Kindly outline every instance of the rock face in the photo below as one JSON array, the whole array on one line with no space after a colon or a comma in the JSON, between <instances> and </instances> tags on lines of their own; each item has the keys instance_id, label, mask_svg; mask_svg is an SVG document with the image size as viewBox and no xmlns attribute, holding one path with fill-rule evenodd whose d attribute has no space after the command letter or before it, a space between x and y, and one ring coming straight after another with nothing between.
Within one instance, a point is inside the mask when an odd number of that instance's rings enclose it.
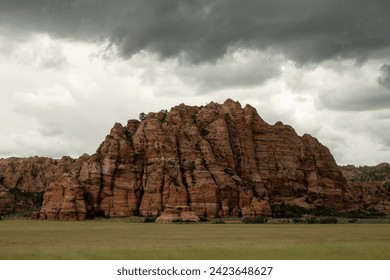
<instances>
[{"instance_id":1,"label":"rock face","mask_svg":"<svg viewBox=\"0 0 390 280\"><path fill-rule=\"evenodd\" d=\"M38 210L42 207L43 194L51 182L58 180L64 174L79 169L81 163L90 156L84 155L77 160L65 156L57 160L49 158L40 157L16 158L0 159L0 213L21 212L34 209Z\"/></svg>"},{"instance_id":2,"label":"rock face","mask_svg":"<svg viewBox=\"0 0 390 280\"><path fill-rule=\"evenodd\" d=\"M87 210L83 189L77 180L69 174L65 174L57 181L50 184L46 190L44 197L44 200L40 214L40 219L59 220L83 220L86 218Z\"/></svg>"},{"instance_id":3,"label":"rock face","mask_svg":"<svg viewBox=\"0 0 390 280\"><path fill-rule=\"evenodd\" d=\"M181 105L174 107L168 112L149 113L142 121L130 120L125 127L117 122L93 156L84 156L68 165L66 160L60 160L55 168L53 162L43 169L53 175L47 175L45 171L38 177L46 179L38 182L29 177L22 179L32 182L22 186L46 191L40 215L43 219L70 219L77 220L95 216L118 217L135 215L150 216L162 215L161 219L184 219L181 215L195 218L193 214L199 217L214 217L272 215L271 206L282 202L306 208L324 207L340 211L362 209L363 199L356 195L356 190L343 175L328 149L310 135L298 136L293 128L280 122L270 125L263 121L252 106L246 105L243 109L238 102L228 100L223 104L212 103L201 107ZM0 198L9 199L5 182L15 188L15 180L9 177L0 180ZM388 200L388 191L380 188L380 194L372 193L381 201ZM378 206L383 212L390 213L387 207ZM179 212L177 206L187 210Z\"/></svg>"},{"instance_id":4,"label":"rock face","mask_svg":"<svg viewBox=\"0 0 390 280\"><path fill-rule=\"evenodd\" d=\"M82 164L77 180L83 189L87 210L92 215L103 215L108 217L137 215L156 216L164 213L165 205L180 206L188 206L197 216L214 217L268 215L272 214L270 204L283 202L307 208L324 207L340 210L349 209L354 203L347 187L347 181L341 173L328 149L310 135L298 136L292 128L279 122L274 125L267 124L259 116L254 108L248 105L244 108L237 102L228 99L223 105L212 103L204 107L176 106L169 112L149 113L142 122L131 120L125 127L117 123L97 150L97 152ZM174 211L169 210L169 215L175 215ZM46 209L45 203L41 211Z\"/></svg>"},{"instance_id":5,"label":"rock face","mask_svg":"<svg viewBox=\"0 0 390 280\"><path fill-rule=\"evenodd\" d=\"M343 174L349 181L349 186L354 197L354 200L358 202L360 209L368 211L376 211L384 213L390 213L390 164L386 163L382 163L372 167L366 166L360 167L356 167L352 165L344 166L340 167Z\"/></svg>"}]
</instances>

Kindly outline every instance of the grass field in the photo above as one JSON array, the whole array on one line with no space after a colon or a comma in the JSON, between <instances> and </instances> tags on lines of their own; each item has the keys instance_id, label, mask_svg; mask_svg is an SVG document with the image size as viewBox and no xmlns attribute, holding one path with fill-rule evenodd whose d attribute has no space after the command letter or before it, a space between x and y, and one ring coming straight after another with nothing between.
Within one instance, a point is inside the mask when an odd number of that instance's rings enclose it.
<instances>
[{"instance_id":1,"label":"grass field","mask_svg":"<svg viewBox=\"0 0 390 280\"><path fill-rule=\"evenodd\" d=\"M294 259L390 259L390 224L333 224L329 225L291 224L263 224L259 225L243 224L155 224L133 223L121 219L116 220L97 220L78 222L69 222L22 220L6 220L0 221L0 259L137 259L285 259L289 260Z\"/></svg>"}]
</instances>

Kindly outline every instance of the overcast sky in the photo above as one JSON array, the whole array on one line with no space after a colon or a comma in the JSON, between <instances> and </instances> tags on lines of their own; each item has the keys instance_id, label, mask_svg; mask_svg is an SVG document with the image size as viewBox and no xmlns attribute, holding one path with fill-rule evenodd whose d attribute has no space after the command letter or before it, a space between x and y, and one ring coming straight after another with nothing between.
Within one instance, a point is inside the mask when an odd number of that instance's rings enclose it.
<instances>
[{"instance_id":1,"label":"overcast sky","mask_svg":"<svg viewBox=\"0 0 390 280\"><path fill-rule=\"evenodd\" d=\"M211 101L222 102L229 98L254 106L262 118L271 124L279 120L294 127L299 135L308 133L316 137L329 148L339 164L371 165L390 160L390 2L386 0L319 0L215 1L141 0L137 1L93 0L0 0L0 157L41 155L58 158L64 155L78 156L84 153L93 154L115 122L126 123L128 119L138 118L140 112L159 111L183 103L190 105L204 105Z\"/></svg>"}]
</instances>

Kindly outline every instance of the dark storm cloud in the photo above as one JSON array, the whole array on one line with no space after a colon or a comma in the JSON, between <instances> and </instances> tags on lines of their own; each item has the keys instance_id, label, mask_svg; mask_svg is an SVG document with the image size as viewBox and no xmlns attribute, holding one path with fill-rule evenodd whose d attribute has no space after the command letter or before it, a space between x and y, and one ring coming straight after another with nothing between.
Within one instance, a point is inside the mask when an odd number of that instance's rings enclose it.
<instances>
[{"instance_id":1,"label":"dark storm cloud","mask_svg":"<svg viewBox=\"0 0 390 280\"><path fill-rule=\"evenodd\" d=\"M319 99L321 106L331 110L342 111L363 111L372 110L387 109L390 102L390 93L386 90L381 88L369 89L359 89L355 88L350 90L349 92L336 92L338 91L329 92L320 96Z\"/></svg>"},{"instance_id":2,"label":"dark storm cloud","mask_svg":"<svg viewBox=\"0 0 390 280\"><path fill-rule=\"evenodd\" d=\"M385 88L390 89L390 65L386 64L384 64L380 69L381 74L379 78L378 77L378 82L385 87Z\"/></svg>"},{"instance_id":3,"label":"dark storm cloud","mask_svg":"<svg viewBox=\"0 0 390 280\"><path fill-rule=\"evenodd\" d=\"M192 62L214 61L224 55L229 48L269 49L282 53L300 63L318 62L331 58L352 58L362 62L373 53L390 46L390 2L386 0L299 0L237 1L231 0L221 1L141 0L137 1L77 0L54 0L50 1L26 0L1 0L0 7L0 30L14 36L25 36L25 32L45 32L55 36L79 40L101 40L108 39L111 44L117 46L122 56L129 57L142 50L154 52L165 58L181 56Z\"/></svg>"},{"instance_id":4,"label":"dark storm cloud","mask_svg":"<svg viewBox=\"0 0 390 280\"><path fill-rule=\"evenodd\" d=\"M19 39L24 37L32 33L42 32L57 36L79 40L95 40L102 36L108 36L104 20L109 21L109 15L113 13L109 6L109 1L104 1L100 0L94 1L72 0L2 0L0 3L0 31L10 36L14 36ZM103 14L107 11L107 17Z\"/></svg>"}]
</instances>

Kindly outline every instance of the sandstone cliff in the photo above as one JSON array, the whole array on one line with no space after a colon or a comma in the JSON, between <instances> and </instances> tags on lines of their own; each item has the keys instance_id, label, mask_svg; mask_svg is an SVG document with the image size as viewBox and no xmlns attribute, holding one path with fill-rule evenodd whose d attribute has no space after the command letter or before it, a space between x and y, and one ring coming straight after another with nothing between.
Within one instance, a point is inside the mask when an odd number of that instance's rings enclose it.
<instances>
[{"instance_id":1,"label":"sandstone cliff","mask_svg":"<svg viewBox=\"0 0 390 280\"><path fill-rule=\"evenodd\" d=\"M307 208L322 207L344 210L356 207L353 203L346 182L328 149L310 135L298 136L292 128L279 122L274 125L267 124L259 116L254 108L248 105L243 109L239 103L228 100L223 105L212 103L204 107L176 106L169 112L149 113L142 122L131 120L125 127L117 123L93 156L82 164L77 180L83 190L88 212L92 215L103 215L108 217L133 215L154 216L161 214L165 209L165 205L178 206L186 205L199 216L219 217L234 216L271 215L270 204L283 202ZM44 217L47 210L44 204L41 212Z\"/></svg>"},{"instance_id":2,"label":"sandstone cliff","mask_svg":"<svg viewBox=\"0 0 390 280\"><path fill-rule=\"evenodd\" d=\"M131 120L124 126L117 122L93 156L84 156L70 163L65 160L42 164L42 174L36 180L29 175L22 180L29 182L24 185L16 184L11 172L8 178L0 174L0 196L12 188L45 191L44 200L39 216L45 219L67 219L78 220L95 216L118 217L135 215L156 216L164 212L177 215L170 210L181 206L198 216L216 217L268 215L272 214L271 206L282 202L308 209L319 207L330 208L338 211L367 210L374 204L381 206L372 208L390 214L389 207L382 207L388 200L388 190L382 189L373 191L373 195L377 200L368 205L342 173L328 149L310 135L298 136L293 128L280 122L270 125L263 121L254 108L248 105L243 108L238 102L228 100L223 104L210 103L206 106L187 106L183 104L172 108L169 112L150 113L141 121Z\"/></svg>"},{"instance_id":3,"label":"sandstone cliff","mask_svg":"<svg viewBox=\"0 0 390 280\"><path fill-rule=\"evenodd\" d=\"M390 213L390 163L382 163L376 166L370 166L356 167L352 165L344 166L340 167L343 174L349 182L349 186L354 196L354 198L359 204L361 209L372 211L376 211L384 213Z\"/></svg>"},{"instance_id":4,"label":"sandstone cliff","mask_svg":"<svg viewBox=\"0 0 390 280\"><path fill-rule=\"evenodd\" d=\"M63 174L77 170L82 162L88 158L88 155L84 155L77 160L65 156L60 159L54 159L41 157L15 158L0 159L0 213L7 213L29 211L33 209L39 210L42 205L43 195L49 184L59 179Z\"/></svg>"}]
</instances>

